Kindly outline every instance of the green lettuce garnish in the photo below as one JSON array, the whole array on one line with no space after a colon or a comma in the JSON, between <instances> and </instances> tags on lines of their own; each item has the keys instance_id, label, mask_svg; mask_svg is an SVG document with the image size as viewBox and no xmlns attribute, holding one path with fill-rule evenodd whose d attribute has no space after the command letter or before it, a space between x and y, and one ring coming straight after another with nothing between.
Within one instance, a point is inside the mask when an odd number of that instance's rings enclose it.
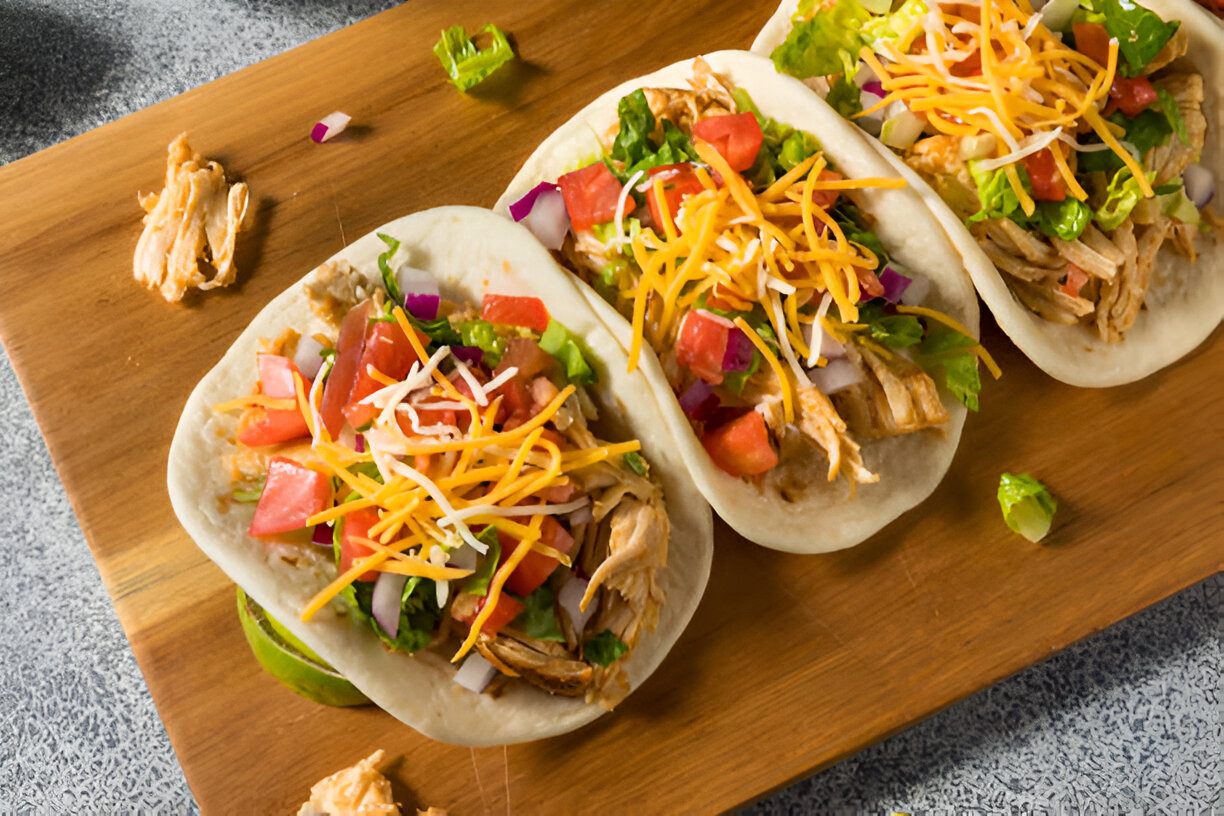
<instances>
[{"instance_id":1,"label":"green lettuce garnish","mask_svg":"<svg viewBox=\"0 0 1224 816\"><path fill-rule=\"evenodd\" d=\"M589 385L597 381L597 376L586 359L578 338L561 324L554 320L550 320L549 325L538 341L541 348L558 359L565 368L567 380L574 385Z\"/></svg>"},{"instance_id":2,"label":"green lettuce garnish","mask_svg":"<svg viewBox=\"0 0 1224 816\"><path fill-rule=\"evenodd\" d=\"M946 388L971 411L979 411L979 394L981 387L976 355L964 350L978 345L975 339L951 329L930 331L916 349L915 360L927 371L937 367L943 370Z\"/></svg>"},{"instance_id":3,"label":"green lettuce garnish","mask_svg":"<svg viewBox=\"0 0 1224 816\"><path fill-rule=\"evenodd\" d=\"M1049 531L1058 503L1043 484L1028 474L1014 475L1006 472L1001 475L997 495L1004 519L1010 529L1033 542L1039 542Z\"/></svg>"},{"instance_id":4,"label":"green lettuce garnish","mask_svg":"<svg viewBox=\"0 0 1224 816\"><path fill-rule=\"evenodd\" d=\"M777 70L800 79L838 74L853 76L856 72L859 50L869 43L860 31L871 18L870 13L856 0L836 0L833 6L815 13L815 0L801 0L790 31L784 41L771 52L770 56Z\"/></svg>"},{"instance_id":5,"label":"green lettuce garnish","mask_svg":"<svg viewBox=\"0 0 1224 816\"><path fill-rule=\"evenodd\" d=\"M759 190L769 186L781 175L792 169L821 148L818 140L810 134L790 127L762 114L746 91L738 87L733 94L738 112L752 112L762 131L762 144L754 164L743 175L752 187Z\"/></svg>"},{"instance_id":6,"label":"green lettuce garnish","mask_svg":"<svg viewBox=\"0 0 1224 816\"><path fill-rule=\"evenodd\" d=\"M887 348L907 348L918 344L923 339L924 329L918 318L912 315L886 314L883 303L880 299L875 299L860 307L858 322L868 326L868 333L872 340Z\"/></svg>"},{"instance_id":7,"label":"green lettuce garnish","mask_svg":"<svg viewBox=\"0 0 1224 816\"><path fill-rule=\"evenodd\" d=\"M1094 220L1101 229L1107 232L1114 230L1127 218L1135 207L1144 197L1138 182L1129 169L1124 167L1118 170L1109 184L1105 202L1096 212Z\"/></svg>"},{"instance_id":8,"label":"green lettuce garnish","mask_svg":"<svg viewBox=\"0 0 1224 816\"><path fill-rule=\"evenodd\" d=\"M1082 0L1081 4L1103 15L1103 24L1108 34L1118 40L1120 60L1117 72L1125 77L1139 77L1149 62L1153 60L1181 25L1176 21L1165 23L1160 16L1130 0Z\"/></svg>"},{"instance_id":9,"label":"green lettuce garnish","mask_svg":"<svg viewBox=\"0 0 1224 816\"><path fill-rule=\"evenodd\" d=\"M463 592L479 596L486 595L493 576L499 564L501 549L496 527L491 525L484 528L475 534L476 539L488 547L487 553L481 557L473 574L468 577L463 585Z\"/></svg>"},{"instance_id":10,"label":"green lettuce garnish","mask_svg":"<svg viewBox=\"0 0 1224 816\"><path fill-rule=\"evenodd\" d=\"M540 640L565 642L565 636L561 633L557 620L554 592L546 585L542 585L524 599L524 610L515 618L514 625L530 637Z\"/></svg>"},{"instance_id":11,"label":"green lettuce garnish","mask_svg":"<svg viewBox=\"0 0 1224 816\"><path fill-rule=\"evenodd\" d=\"M514 52L505 34L496 25L488 24L479 33L491 35L492 43L484 49L477 49L473 39L469 38L463 26L455 26L443 31L440 39L433 50L455 86L465 93L515 56Z\"/></svg>"},{"instance_id":12,"label":"green lettuce garnish","mask_svg":"<svg viewBox=\"0 0 1224 816\"><path fill-rule=\"evenodd\" d=\"M844 118L849 119L862 111L862 99L860 89L846 74L838 76L831 86L825 101Z\"/></svg>"},{"instance_id":13,"label":"green lettuce garnish","mask_svg":"<svg viewBox=\"0 0 1224 816\"><path fill-rule=\"evenodd\" d=\"M391 300L397 302L402 301L402 295L390 264L390 260L398 250L400 246L399 240L380 232L375 234L387 245L387 250L379 255L377 261L385 288Z\"/></svg>"},{"instance_id":14,"label":"green lettuce garnish","mask_svg":"<svg viewBox=\"0 0 1224 816\"><path fill-rule=\"evenodd\" d=\"M430 642L441 611L436 602L436 593L434 581L416 576L407 579L402 590L400 620L396 637L392 638L385 632L372 615L372 599L375 583L371 581L355 581L345 589L350 590L359 618L365 618L385 645L390 649L407 653L413 653L426 647Z\"/></svg>"},{"instance_id":15,"label":"green lettuce garnish","mask_svg":"<svg viewBox=\"0 0 1224 816\"><path fill-rule=\"evenodd\" d=\"M624 170L618 170L609 164L609 168L624 182L637 172L655 167L679 163L696 159L697 155L688 136L670 121L663 121L663 142L656 146L649 136L655 129L656 122L642 89L637 89L632 93L620 99L617 107L619 123L619 129L610 154L610 158L624 163Z\"/></svg>"},{"instance_id":16,"label":"green lettuce garnish","mask_svg":"<svg viewBox=\"0 0 1224 816\"><path fill-rule=\"evenodd\" d=\"M972 223L987 219L1011 217L1017 212L1024 217L1020 203L1006 176L1006 168L1002 167L994 170L986 171L979 169L980 160L970 160L967 166L976 184L981 207L979 211L969 216L967 220ZM1031 188L1026 169L1021 166L1017 166L1021 181L1026 190Z\"/></svg>"},{"instance_id":17,"label":"green lettuce garnish","mask_svg":"<svg viewBox=\"0 0 1224 816\"><path fill-rule=\"evenodd\" d=\"M626 653L629 647L622 641L609 629L605 629L584 644L583 652L585 659L602 667L606 667Z\"/></svg>"},{"instance_id":18,"label":"green lettuce garnish","mask_svg":"<svg viewBox=\"0 0 1224 816\"><path fill-rule=\"evenodd\" d=\"M1127 117L1119 111L1112 114L1107 119L1125 130L1122 140L1134 146L1139 156L1143 157L1153 148L1166 144L1174 130L1171 121L1163 111L1150 109L1142 111L1137 117ZM1112 173L1124 166L1122 159L1111 150L1080 152L1077 173L1083 174L1100 171ZM1094 136L1087 144L1101 144L1100 140ZM1180 112L1175 114L1180 123ZM1176 113L1176 102L1173 109ZM1180 126L1184 129L1184 123Z\"/></svg>"},{"instance_id":19,"label":"green lettuce garnish","mask_svg":"<svg viewBox=\"0 0 1224 816\"><path fill-rule=\"evenodd\" d=\"M496 367L505 351L506 342L504 338L498 335L494 327L490 322L478 319L461 323L457 325L463 345L479 347L484 353L484 362L491 368Z\"/></svg>"},{"instance_id":20,"label":"green lettuce garnish","mask_svg":"<svg viewBox=\"0 0 1224 816\"><path fill-rule=\"evenodd\" d=\"M640 476L644 477L648 476L649 470L649 464L641 454L637 452L630 452L623 455L623 460L630 470Z\"/></svg>"},{"instance_id":21,"label":"green lettuce garnish","mask_svg":"<svg viewBox=\"0 0 1224 816\"><path fill-rule=\"evenodd\" d=\"M1184 120L1181 115L1177 101L1169 90L1160 84L1152 83L1158 95L1156 104L1165 117L1171 129L1185 145L1190 145L1190 141Z\"/></svg>"},{"instance_id":22,"label":"green lettuce garnish","mask_svg":"<svg viewBox=\"0 0 1224 816\"><path fill-rule=\"evenodd\" d=\"M863 35L873 47L883 42L897 42L918 24L923 16L928 13L929 8L925 0L906 0L896 11L870 19L862 28Z\"/></svg>"},{"instance_id":23,"label":"green lettuce garnish","mask_svg":"<svg viewBox=\"0 0 1224 816\"><path fill-rule=\"evenodd\" d=\"M432 345L458 346L463 344L463 339L461 333L455 329L447 317L439 317L431 321L423 321L407 313L409 323L424 333L430 338Z\"/></svg>"},{"instance_id":24,"label":"green lettuce garnish","mask_svg":"<svg viewBox=\"0 0 1224 816\"><path fill-rule=\"evenodd\" d=\"M1079 237L1092 218L1093 212L1087 204L1069 196L1060 202L1048 201L1037 202L1034 215L1037 229L1044 234L1067 241L1072 241Z\"/></svg>"}]
</instances>

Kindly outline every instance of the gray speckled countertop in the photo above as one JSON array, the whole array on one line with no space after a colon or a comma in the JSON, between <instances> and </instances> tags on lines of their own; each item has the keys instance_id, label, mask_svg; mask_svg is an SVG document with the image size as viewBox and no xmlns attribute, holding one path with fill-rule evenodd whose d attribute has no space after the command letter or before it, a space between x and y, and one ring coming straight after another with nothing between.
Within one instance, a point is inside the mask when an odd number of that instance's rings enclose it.
<instances>
[{"instance_id":1,"label":"gray speckled countertop","mask_svg":"<svg viewBox=\"0 0 1224 816\"><path fill-rule=\"evenodd\" d=\"M1221 636L1224 631L1224 577L1217 575L823 772L756 804L750 813L906 812L1204 813L1224 810L1221 753ZM195 805L7 357L0 364L0 537L9 553L0 562L0 655L0 812L190 813ZM0 0L0 163L7 163L394 5L383 0Z\"/></svg>"}]
</instances>

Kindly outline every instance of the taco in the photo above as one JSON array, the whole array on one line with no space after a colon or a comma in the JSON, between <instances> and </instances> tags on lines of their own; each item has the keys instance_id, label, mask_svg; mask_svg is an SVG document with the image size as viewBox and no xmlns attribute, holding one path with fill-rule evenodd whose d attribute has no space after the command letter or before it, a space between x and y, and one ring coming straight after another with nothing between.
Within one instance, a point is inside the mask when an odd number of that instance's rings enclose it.
<instances>
[{"instance_id":1,"label":"taco","mask_svg":"<svg viewBox=\"0 0 1224 816\"><path fill-rule=\"evenodd\" d=\"M353 243L268 304L190 395L170 449L168 484L174 511L197 545L269 613L379 706L432 739L467 745L505 744L546 737L582 726L619 702L657 667L695 610L708 576L712 547L711 514L688 478L643 376L627 374L624 353L574 286L526 230L482 209L446 206L404 217Z\"/></svg>"},{"instance_id":2,"label":"taco","mask_svg":"<svg viewBox=\"0 0 1224 816\"><path fill-rule=\"evenodd\" d=\"M1216 23L1202 9L1181 0L1144 0L1147 7L1115 0L1056 0L1036 11L1023 0L996 0L978 5L943 3L933 12L926 0L878 4L847 0L820 4L787 0L760 33L752 50L770 55L779 70L802 79L845 115L879 138L878 148L907 171L955 242L984 302L1016 345L1048 374L1073 385L1100 387L1135 381L1183 357L1210 335L1224 315L1224 222L1209 207L1216 181L1224 171L1224 40Z\"/></svg>"},{"instance_id":3,"label":"taco","mask_svg":"<svg viewBox=\"0 0 1224 816\"><path fill-rule=\"evenodd\" d=\"M767 59L731 50L676 64L622 84L595 100L545 140L512 181L496 208L522 219L584 285L589 299L651 382L698 486L720 516L745 537L766 547L797 552L821 552L853 546L929 495L945 473L956 449L968 405L977 408L979 387L976 301L956 253L921 201L857 133L795 80L777 75Z\"/></svg>"}]
</instances>

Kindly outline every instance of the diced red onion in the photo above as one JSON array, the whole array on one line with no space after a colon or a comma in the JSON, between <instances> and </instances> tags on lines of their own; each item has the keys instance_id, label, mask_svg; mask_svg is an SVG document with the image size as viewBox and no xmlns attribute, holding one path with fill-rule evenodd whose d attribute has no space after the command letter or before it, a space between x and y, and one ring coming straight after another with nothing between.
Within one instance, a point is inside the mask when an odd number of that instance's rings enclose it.
<instances>
[{"instance_id":1,"label":"diced red onion","mask_svg":"<svg viewBox=\"0 0 1224 816\"><path fill-rule=\"evenodd\" d=\"M311 131L311 139L317 143L322 143L332 138L345 130L351 120L350 116L338 111L325 116L314 125Z\"/></svg>"},{"instance_id":2,"label":"diced red onion","mask_svg":"<svg viewBox=\"0 0 1224 816\"><path fill-rule=\"evenodd\" d=\"M509 211L513 219L517 222L523 220L531 211L538 196L549 190L559 190L558 185L554 182L542 181L520 198L509 206Z\"/></svg>"},{"instance_id":3,"label":"diced red onion","mask_svg":"<svg viewBox=\"0 0 1224 816\"><path fill-rule=\"evenodd\" d=\"M862 375L858 368L846 358L829 359L826 366L808 370L808 376L813 385L827 395L844 389L861 381Z\"/></svg>"},{"instance_id":4,"label":"diced red onion","mask_svg":"<svg viewBox=\"0 0 1224 816\"><path fill-rule=\"evenodd\" d=\"M879 274L878 278L884 289L884 298L889 302L895 304L912 282L912 279L895 271L891 267L887 267Z\"/></svg>"},{"instance_id":5,"label":"diced red onion","mask_svg":"<svg viewBox=\"0 0 1224 816\"><path fill-rule=\"evenodd\" d=\"M364 453L366 449L365 447L364 434L358 433L355 438L355 451L359 453Z\"/></svg>"},{"instance_id":6,"label":"diced red onion","mask_svg":"<svg viewBox=\"0 0 1224 816\"><path fill-rule=\"evenodd\" d=\"M743 332L737 326L728 333L727 342L721 368L725 371L745 371L750 367L753 357L753 344Z\"/></svg>"},{"instance_id":7,"label":"diced red onion","mask_svg":"<svg viewBox=\"0 0 1224 816\"><path fill-rule=\"evenodd\" d=\"M562 246L571 224L563 197L559 190L541 192L530 212L521 221L548 250L559 250Z\"/></svg>"},{"instance_id":8,"label":"diced red onion","mask_svg":"<svg viewBox=\"0 0 1224 816\"><path fill-rule=\"evenodd\" d=\"M573 625L575 632L582 633L590 619L598 609L598 595L592 598L585 611L580 608L581 601L588 587L589 582L576 576L571 573L557 593L557 603L566 614Z\"/></svg>"},{"instance_id":9,"label":"diced red onion","mask_svg":"<svg viewBox=\"0 0 1224 816\"><path fill-rule=\"evenodd\" d=\"M899 299L900 304L911 306L919 305L925 301L931 289L931 280L924 276L916 276L902 294Z\"/></svg>"},{"instance_id":10,"label":"diced red onion","mask_svg":"<svg viewBox=\"0 0 1224 816\"><path fill-rule=\"evenodd\" d=\"M452 355L463 362L473 366L483 362L484 354L483 350L475 346L453 346L449 349Z\"/></svg>"},{"instance_id":11,"label":"diced red onion","mask_svg":"<svg viewBox=\"0 0 1224 816\"><path fill-rule=\"evenodd\" d=\"M708 401L712 399L717 403L717 397L713 392L713 386L703 380L698 379L680 396L678 401L687 416L694 418Z\"/></svg>"},{"instance_id":12,"label":"diced red onion","mask_svg":"<svg viewBox=\"0 0 1224 816\"><path fill-rule=\"evenodd\" d=\"M372 593L371 602L372 615L384 632L393 639L397 636L400 619L402 592L408 576L389 572L384 572L379 574Z\"/></svg>"},{"instance_id":13,"label":"diced red onion","mask_svg":"<svg viewBox=\"0 0 1224 816\"><path fill-rule=\"evenodd\" d=\"M454 676L454 681L463 687L477 694L482 693L497 673L497 669L485 658L481 654L474 652L469 654Z\"/></svg>"},{"instance_id":14,"label":"diced red onion","mask_svg":"<svg viewBox=\"0 0 1224 816\"><path fill-rule=\"evenodd\" d=\"M440 296L436 294L422 294L408 292L404 293L405 308L412 316L424 321L431 321L436 319L440 304Z\"/></svg>"},{"instance_id":15,"label":"diced red onion","mask_svg":"<svg viewBox=\"0 0 1224 816\"><path fill-rule=\"evenodd\" d=\"M322 343L312 337L304 336L299 339L293 361L299 372L308 380L313 380L320 370L323 360L319 353L323 348Z\"/></svg>"},{"instance_id":16,"label":"diced red onion","mask_svg":"<svg viewBox=\"0 0 1224 816\"><path fill-rule=\"evenodd\" d=\"M885 97L887 93L883 88L882 84L878 79L864 83L861 87L863 92L881 99Z\"/></svg>"},{"instance_id":17,"label":"diced red onion","mask_svg":"<svg viewBox=\"0 0 1224 816\"><path fill-rule=\"evenodd\" d=\"M1186 194L1197 209L1205 206L1212 200L1215 190L1215 181L1211 171L1199 164L1189 164L1183 174L1183 181Z\"/></svg>"},{"instance_id":18,"label":"diced red onion","mask_svg":"<svg viewBox=\"0 0 1224 816\"><path fill-rule=\"evenodd\" d=\"M464 545L450 552L447 564L448 567L467 570L474 570L477 564L477 552L469 546Z\"/></svg>"},{"instance_id":19,"label":"diced red onion","mask_svg":"<svg viewBox=\"0 0 1224 816\"><path fill-rule=\"evenodd\" d=\"M316 525L312 532L312 543L322 546L333 547L333 531L332 527L325 523Z\"/></svg>"}]
</instances>

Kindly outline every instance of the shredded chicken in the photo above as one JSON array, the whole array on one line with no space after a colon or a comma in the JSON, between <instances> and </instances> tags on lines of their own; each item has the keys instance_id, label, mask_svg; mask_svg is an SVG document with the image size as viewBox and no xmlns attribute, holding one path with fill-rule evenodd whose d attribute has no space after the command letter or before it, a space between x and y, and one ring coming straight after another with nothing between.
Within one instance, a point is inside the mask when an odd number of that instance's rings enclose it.
<instances>
[{"instance_id":1,"label":"shredded chicken","mask_svg":"<svg viewBox=\"0 0 1224 816\"><path fill-rule=\"evenodd\" d=\"M195 153L182 133L168 148L165 184L162 192L139 196L140 205L145 210L144 227L134 254L133 271L135 279L147 288L156 290L169 302L180 301L188 289L194 287L204 290L227 286L235 280L237 272L233 262L236 237L242 226L248 207L248 188L243 182L228 186L222 166ZM211 278L201 262L211 267Z\"/></svg>"},{"instance_id":2,"label":"shredded chicken","mask_svg":"<svg viewBox=\"0 0 1224 816\"><path fill-rule=\"evenodd\" d=\"M358 270L345 260L327 262L318 267L305 286L312 311L331 325L338 328L345 315L358 303L367 298L365 282Z\"/></svg>"},{"instance_id":3,"label":"shredded chicken","mask_svg":"<svg viewBox=\"0 0 1224 816\"><path fill-rule=\"evenodd\" d=\"M1188 36L1184 26L1180 26L1174 34L1165 44L1161 50L1142 70L1142 75L1150 75L1170 64L1174 60L1186 54L1188 49Z\"/></svg>"},{"instance_id":4,"label":"shredded chicken","mask_svg":"<svg viewBox=\"0 0 1224 816\"><path fill-rule=\"evenodd\" d=\"M1126 260L1117 278L1102 285L1096 316L1096 326L1100 337L1107 342L1117 342L1133 324L1143 303L1156 255L1168 232L1170 219L1162 217L1152 224L1140 227L1136 237L1134 224L1128 219L1114 232L1115 240L1126 255Z\"/></svg>"},{"instance_id":5,"label":"shredded chicken","mask_svg":"<svg viewBox=\"0 0 1224 816\"><path fill-rule=\"evenodd\" d=\"M1195 73L1173 73L1157 79L1155 84L1166 89L1176 101L1189 139L1188 145L1175 135L1170 138L1167 144L1152 149L1145 158L1145 168L1155 170L1156 176L1154 184L1158 186L1181 175L1190 164L1196 161L1203 148L1206 134L1206 119L1202 111L1204 96L1202 75Z\"/></svg>"},{"instance_id":6,"label":"shredded chicken","mask_svg":"<svg viewBox=\"0 0 1224 816\"><path fill-rule=\"evenodd\" d=\"M696 58L693 67L693 75L689 81L691 89L665 88L647 88L643 89L649 108L656 119L656 127L651 136L657 143L663 140L663 122L667 121L687 131L693 123L708 117L735 113L737 108L727 80L712 70L702 58ZM619 129L617 122L604 137L605 146L610 148Z\"/></svg>"},{"instance_id":7,"label":"shredded chicken","mask_svg":"<svg viewBox=\"0 0 1224 816\"><path fill-rule=\"evenodd\" d=\"M831 399L839 414L845 419L848 429L857 437L876 438L914 432L940 425L951 418L939 397L936 385L930 375L913 362L896 355L886 360L870 349L851 343L846 346L848 358L865 374L861 381L832 395Z\"/></svg>"},{"instance_id":8,"label":"shredded chicken","mask_svg":"<svg viewBox=\"0 0 1224 816\"><path fill-rule=\"evenodd\" d=\"M350 814L388 814L392 816L399 816L400 810L394 800L390 782L376 768L383 758L384 753L380 748L368 757L321 780L311 788L310 799L301 806L296 816L346 816Z\"/></svg>"},{"instance_id":9,"label":"shredded chicken","mask_svg":"<svg viewBox=\"0 0 1224 816\"><path fill-rule=\"evenodd\" d=\"M561 644L538 640L519 633L503 633L494 638L482 635L478 647L483 655L496 665L499 661L531 684L548 692L562 696L580 696L586 692L592 677L592 666L576 658Z\"/></svg>"},{"instance_id":10,"label":"shredded chicken","mask_svg":"<svg viewBox=\"0 0 1224 816\"><path fill-rule=\"evenodd\" d=\"M966 164L960 157L960 138L952 136L939 135L922 139L914 144L905 157L906 163L927 181L956 214L963 219L980 209L976 187Z\"/></svg>"}]
</instances>

